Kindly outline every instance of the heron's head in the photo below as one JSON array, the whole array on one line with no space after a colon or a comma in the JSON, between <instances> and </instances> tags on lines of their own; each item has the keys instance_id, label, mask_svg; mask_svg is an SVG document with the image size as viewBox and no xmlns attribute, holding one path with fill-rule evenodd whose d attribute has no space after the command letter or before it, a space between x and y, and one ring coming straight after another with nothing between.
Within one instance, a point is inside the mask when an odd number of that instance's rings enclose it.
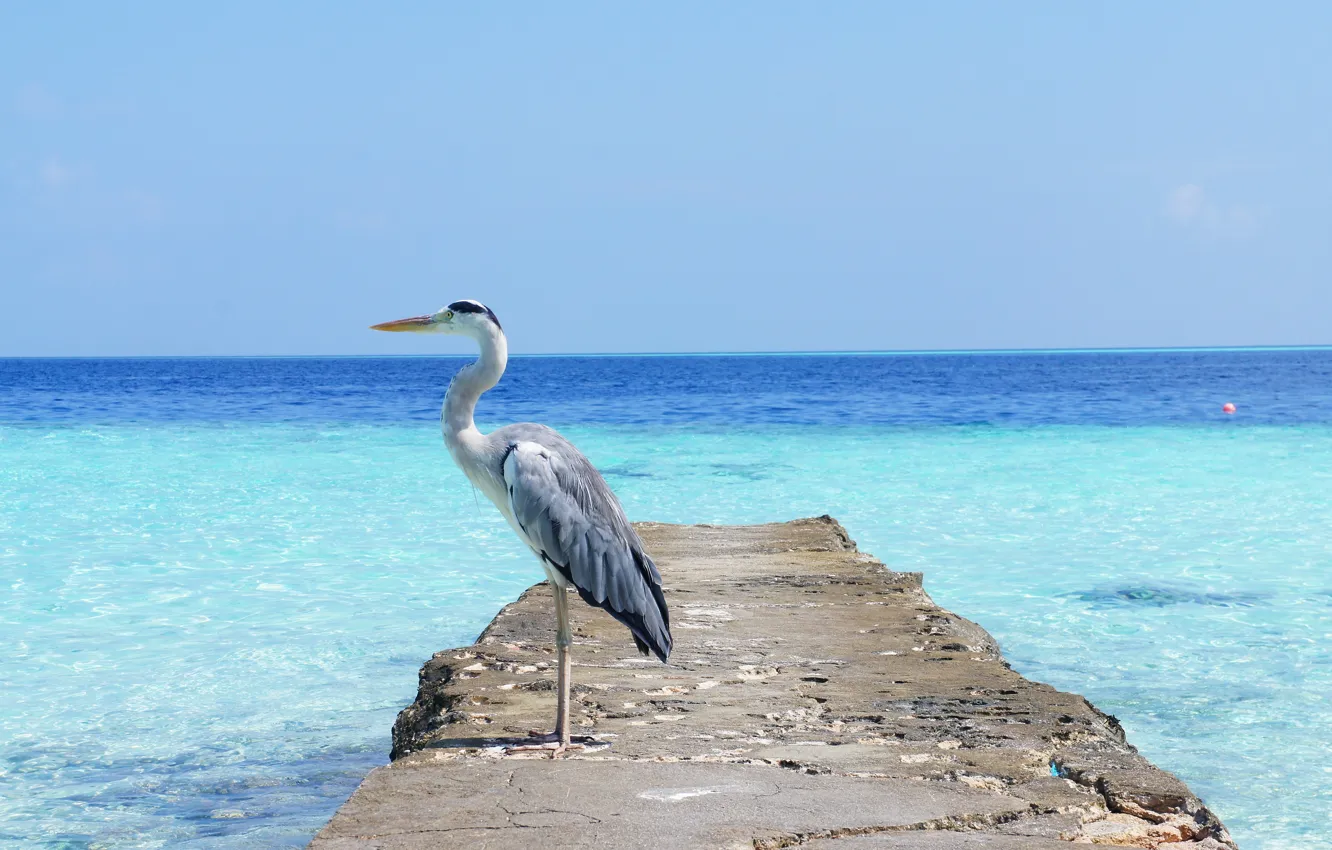
<instances>
[{"instance_id":1,"label":"heron's head","mask_svg":"<svg viewBox=\"0 0 1332 850\"><path fill-rule=\"evenodd\" d=\"M477 337L501 331L499 320L489 308L474 300L467 299L454 302L434 313L373 325L370 329L393 332L437 333L456 334Z\"/></svg>"}]
</instances>

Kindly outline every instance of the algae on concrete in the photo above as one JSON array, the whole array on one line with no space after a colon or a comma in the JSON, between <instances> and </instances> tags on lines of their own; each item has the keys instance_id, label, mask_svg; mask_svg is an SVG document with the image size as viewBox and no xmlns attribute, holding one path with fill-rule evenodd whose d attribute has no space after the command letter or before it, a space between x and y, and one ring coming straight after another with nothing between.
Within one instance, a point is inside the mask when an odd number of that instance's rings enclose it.
<instances>
[{"instance_id":1,"label":"algae on concrete","mask_svg":"<svg viewBox=\"0 0 1332 850\"><path fill-rule=\"evenodd\" d=\"M548 585L538 584L502 610L473 646L439 652L421 670L418 698L394 723L392 764L373 771L310 845L318 850L456 847L759 848L1056 848L1072 842L1155 848L1180 842L1200 850L1235 846L1223 825L1176 777L1153 766L1130 745L1117 721L1081 698L1023 678L1005 663L994 640L981 627L936 606L922 589L920 573L894 573L856 548L838 522L824 517L758 527L638 525L663 574L677 646L668 666L638 656L625 629L599 610L575 604L573 729L598 743L561 761L504 745L549 724L554 709L554 616Z\"/></svg>"}]
</instances>

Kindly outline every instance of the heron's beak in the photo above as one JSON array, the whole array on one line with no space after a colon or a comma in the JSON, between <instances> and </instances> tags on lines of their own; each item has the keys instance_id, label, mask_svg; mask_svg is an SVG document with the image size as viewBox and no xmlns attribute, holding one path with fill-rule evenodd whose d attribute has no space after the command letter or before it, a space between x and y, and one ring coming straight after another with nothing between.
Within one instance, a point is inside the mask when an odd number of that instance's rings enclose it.
<instances>
[{"instance_id":1,"label":"heron's beak","mask_svg":"<svg viewBox=\"0 0 1332 850\"><path fill-rule=\"evenodd\" d=\"M370 327L374 330L393 332L422 332L426 330L435 322L434 315L423 315L377 324Z\"/></svg>"}]
</instances>

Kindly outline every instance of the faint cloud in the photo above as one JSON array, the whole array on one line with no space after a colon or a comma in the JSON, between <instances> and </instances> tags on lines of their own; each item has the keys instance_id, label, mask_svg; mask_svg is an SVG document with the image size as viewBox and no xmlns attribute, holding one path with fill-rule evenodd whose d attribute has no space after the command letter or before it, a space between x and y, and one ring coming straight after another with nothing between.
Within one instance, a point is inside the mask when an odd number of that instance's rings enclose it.
<instances>
[{"instance_id":1,"label":"faint cloud","mask_svg":"<svg viewBox=\"0 0 1332 850\"><path fill-rule=\"evenodd\" d=\"M70 184L75 178L75 171L55 158L48 158L40 169L39 174L42 184L51 189L60 189Z\"/></svg>"},{"instance_id":2,"label":"faint cloud","mask_svg":"<svg viewBox=\"0 0 1332 850\"><path fill-rule=\"evenodd\" d=\"M1266 216L1266 209L1237 203L1224 204L1213 200L1202 186L1191 183L1176 187L1166 197L1165 214L1178 225L1214 237L1241 238L1251 235L1258 227Z\"/></svg>"},{"instance_id":3,"label":"faint cloud","mask_svg":"<svg viewBox=\"0 0 1332 850\"><path fill-rule=\"evenodd\" d=\"M1205 204L1205 194L1203 188L1195 184L1186 184L1177 188L1171 192L1167 202L1167 210L1169 215L1178 221L1187 223L1196 219L1203 211Z\"/></svg>"},{"instance_id":4,"label":"faint cloud","mask_svg":"<svg viewBox=\"0 0 1332 850\"><path fill-rule=\"evenodd\" d=\"M82 100L60 96L41 85L33 84L19 89L12 102L14 111L20 116L31 121L97 120L125 118L135 115L137 110L133 103L113 96Z\"/></svg>"},{"instance_id":5,"label":"faint cloud","mask_svg":"<svg viewBox=\"0 0 1332 850\"><path fill-rule=\"evenodd\" d=\"M46 213L100 222L109 228L155 226L164 221L169 213L167 200L156 192L137 186L107 180L105 175L85 162L73 164L57 156L50 156L30 166L16 184L34 207Z\"/></svg>"}]
</instances>

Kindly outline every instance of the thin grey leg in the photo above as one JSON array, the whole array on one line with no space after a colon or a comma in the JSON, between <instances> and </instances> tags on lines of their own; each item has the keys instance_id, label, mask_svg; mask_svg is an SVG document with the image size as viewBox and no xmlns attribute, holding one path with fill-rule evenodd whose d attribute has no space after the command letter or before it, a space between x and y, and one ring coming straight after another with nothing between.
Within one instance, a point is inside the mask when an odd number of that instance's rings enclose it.
<instances>
[{"instance_id":1,"label":"thin grey leg","mask_svg":"<svg viewBox=\"0 0 1332 850\"><path fill-rule=\"evenodd\" d=\"M533 732L527 743L516 744L507 748L507 752L512 753L535 750L547 750L553 759L563 756L571 748L581 748L594 739L581 736L578 742L572 742L570 732L571 670L571 655L572 635L567 598L567 591L552 582L552 586L557 618L557 629L556 642L557 654L558 690L556 724L554 732L549 734ZM548 748L552 742L556 745L552 751Z\"/></svg>"},{"instance_id":2,"label":"thin grey leg","mask_svg":"<svg viewBox=\"0 0 1332 850\"><path fill-rule=\"evenodd\" d=\"M570 696L570 651L572 640L566 589L556 586L554 590L557 618L557 635L556 639L558 670L558 702L555 734L558 738L559 752L568 747L570 743L569 720Z\"/></svg>"}]
</instances>

